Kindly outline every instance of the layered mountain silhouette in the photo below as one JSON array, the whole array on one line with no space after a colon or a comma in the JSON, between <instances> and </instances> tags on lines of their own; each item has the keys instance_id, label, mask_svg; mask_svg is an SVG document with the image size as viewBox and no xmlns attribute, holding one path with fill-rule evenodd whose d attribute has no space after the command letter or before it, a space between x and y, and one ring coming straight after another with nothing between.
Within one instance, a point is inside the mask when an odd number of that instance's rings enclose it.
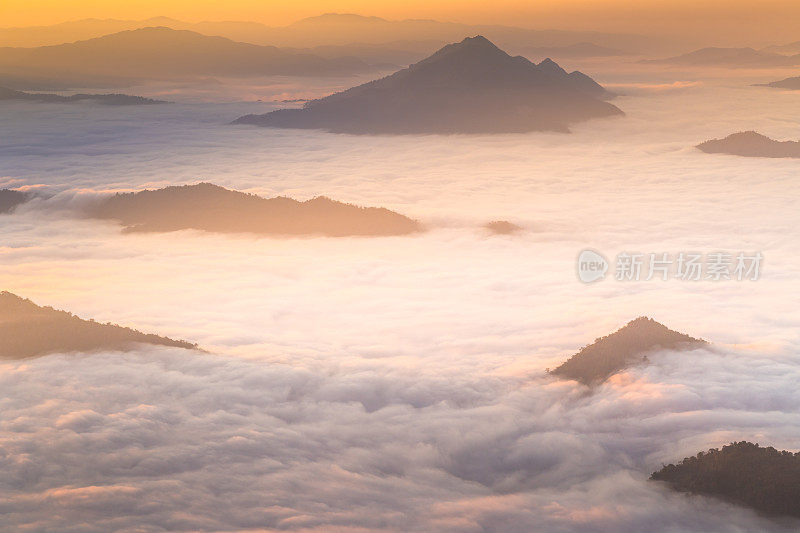
<instances>
[{"instance_id":1,"label":"layered mountain silhouette","mask_svg":"<svg viewBox=\"0 0 800 533\"><path fill-rule=\"evenodd\" d=\"M82 101L89 101L107 105L121 106L128 105L144 105L163 104L168 102L138 96L134 96L122 94L78 94L67 96L49 93L31 93L0 87L0 101L9 100L31 101L53 103L66 103Z\"/></svg>"},{"instance_id":2,"label":"layered mountain silhouette","mask_svg":"<svg viewBox=\"0 0 800 533\"><path fill-rule=\"evenodd\" d=\"M335 45L321 45L308 48L288 48L284 50L300 53L304 53L326 58L349 57L355 57L376 68L394 70L400 66L405 66L423 59L442 47L445 43L438 40L423 40L417 41L406 40L383 43L354 43Z\"/></svg>"},{"instance_id":3,"label":"layered mountain silhouette","mask_svg":"<svg viewBox=\"0 0 800 533\"><path fill-rule=\"evenodd\" d=\"M354 134L491 133L539 131L567 131L570 124L596 118L623 115L618 108L602 100L610 94L589 77L577 71L568 73L548 58L537 65L520 56L512 57L480 35L444 47L426 59L386 77L305 104L302 109L283 109L263 115L248 115L237 119L234 123L273 127L323 129L333 132Z\"/></svg>"},{"instance_id":4,"label":"layered mountain silhouette","mask_svg":"<svg viewBox=\"0 0 800 533\"><path fill-rule=\"evenodd\" d=\"M0 28L0 46L29 47L59 44L98 37L127 30L160 26L225 37L237 41L283 47L308 48L319 46L348 46L354 43L379 44L403 41L436 41L440 46L468 35L482 34L508 48L519 49L526 47L562 47L588 42L604 47L638 50L652 47L655 41L652 37L588 31L540 30L498 25L471 25L431 20L388 20L378 17L347 14L328 13L299 20L285 26L273 27L250 21L210 21L191 23L166 17L156 17L143 20L86 19L45 26L36 26L20 28Z\"/></svg>"},{"instance_id":5,"label":"layered mountain silhouette","mask_svg":"<svg viewBox=\"0 0 800 533\"><path fill-rule=\"evenodd\" d=\"M227 189L208 183L194 185L176 186L130 193L118 193L88 208L87 215L94 218L116 220L130 232L165 232L190 229L224 233L249 233L269 235L379 236L402 235L420 231L421 227L416 221L385 208L361 207L335 201L325 197L319 197L303 202L284 197L266 198Z\"/></svg>"},{"instance_id":6,"label":"layered mountain silhouette","mask_svg":"<svg viewBox=\"0 0 800 533\"><path fill-rule=\"evenodd\" d=\"M653 474L650 479L664 482L677 491L716 497L731 503L749 507L767 515L800 517L800 454L787 451L779 451L772 447L761 447L757 444L742 441L685 458L680 463L667 465Z\"/></svg>"},{"instance_id":7,"label":"layered mountain silhouette","mask_svg":"<svg viewBox=\"0 0 800 533\"><path fill-rule=\"evenodd\" d=\"M612 57L628 55L630 54L620 49L601 46L588 42L583 42L565 46L531 47L520 49L528 56L567 58L577 58Z\"/></svg>"},{"instance_id":8,"label":"layered mountain silhouette","mask_svg":"<svg viewBox=\"0 0 800 533\"><path fill-rule=\"evenodd\" d=\"M735 155L747 157L788 158L800 158L800 141L777 141L753 131L747 131L732 134L722 139L709 140L697 145L697 148L706 153L717 153Z\"/></svg>"},{"instance_id":9,"label":"layered mountain silhouette","mask_svg":"<svg viewBox=\"0 0 800 533\"><path fill-rule=\"evenodd\" d=\"M668 64L680 66L716 66L732 68L763 68L788 67L800 64L800 55L789 56L765 51L756 50L752 48L730 48L708 47L685 54L669 58L643 61L649 63Z\"/></svg>"},{"instance_id":10,"label":"layered mountain silhouette","mask_svg":"<svg viewBox=\"0 0 800 533\"><path fill-rule=\"evenodd\" d=\"M41 307L28 300L4 291L0 295L0 359L16 359L36 356L59 352L84 352L102 350L130 350L142 343L191 349L198 348L195 344L140 332L136 330L112 324L102 324L81 319L67 312L56 310L50 307Z\"/></svg>"},{"instance_id":11,"label":"layered mountain silhouette","mask_svg":"<svg viewBox=\"0 0 800 533\"><path fill-rule=\"evenodd\" d=\"M29 200L30 198L29 194L22 191L7 189L0 189L0 214L10 213L19 205Z\"/></svg>"},{"instance_id":12,"label":"layered mountain silhouette","mask_svg":"<svg viewBox=\"0 0 800 533\"><path fill-rule=\"evenodd\" d=\"M774 45L763 48L762 50L766 52L777 53L779 54L790 55L800 54L800 41L797 41L783 45Z\"/></svg>"},{"instance_id":13,"label":"layered mountain silhouette","mask_svg":"<svg viewBox=\"0 0 800 533\"><path fill-rule=\"evenodd\" d=\"M351 75L373 70L366 63L354 58L324 58L308 54L290 52L274 47L237 42L221 37L213 37L186 30L175 30L164 27L151 27L125 31L88 40L59 45L30 48L0 48L0 72L21 76L75 77L81 75L91 78L170 79L201 76L241 76L285 75L310 76Z\"/></svg>"},{"instance_id":14,"label":"layered mountain silhouette","mask_svg":"<svg viewBox=\"0 0 800 533\"><path fill-rule=\"evenodd\" d=\"M669 329L665 326L647 317L639 317L612 334L596 339L594 343L585 347L550 373L561 378L574 379L586 385L595 385L601 383L614 374L626 368L645 361L647 354L660 350L681 350L692 349L706 345L707 342Z\"/></svg>"},{"instance_id":15,"label":"layered mountain silhouette","mask_svg":"<svg viewBox=\"0 0 800 533\"><path fill-rule=\"evenodd\" d=\"M764 84L759 84L759 86L765 86L775 88L795 90L800 90L800 76L796 77L790 77L785 79L772 82Z\"/></svg>"}]
</instances>

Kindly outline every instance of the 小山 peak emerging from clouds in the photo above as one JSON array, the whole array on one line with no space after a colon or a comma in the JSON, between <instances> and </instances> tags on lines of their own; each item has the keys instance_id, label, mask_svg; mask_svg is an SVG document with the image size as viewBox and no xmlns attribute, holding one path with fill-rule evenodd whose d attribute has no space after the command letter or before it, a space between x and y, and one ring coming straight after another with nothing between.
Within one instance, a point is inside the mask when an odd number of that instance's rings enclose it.
<instances>
[{"instance_id":1,"label":"\u5c0f\u5c71 peak emerging from clouds","mask_svg":"<svg viewBox=\"0 0 800 533\"><path fill-rule=\"evenodd\" d=\"M549 373L562 378L573 379L587 385L599 384L615 373L645 360L647 354L661 349L668 350L679 350L696 348L708 344L704 341L675 331L647 317L639 317L612 334L598 339L593 343L583 348L560 366Z\"/></svg>"},{"instance_id":2,"label":"\u5c0f\u5c71 peak emerging from clouds","mask_svg":"<svg viewBox=\"0 0 800 533\"><path fill-rule=\"evenodd\" d=\"M419 223L403 215L384 208L358 206L340 202L321 196L303 202L285 197L266 198L228 189L209 183L199 183L194 185L172 186L161 189L117 194L103 199L89 208L87 213L89 217L119 221L130 232L164 232L191 229L222 233L248 233L280 236L303 235L318 235L335 237L350 236L385 236L410 234L421 230Z\"/></svg>"},{"instance_id":3,"label":"\u5c0f\u5c71 peak emerging from clouds","mask_svg":"<svg viewBox=\"0 0 800 533\"><path fill-rule=\"evenodd\" d=\"M12 293L3 291L0 295L0 359L16 359L63 352L84 352L104 350L130 350L140 343L190 349L195 349L198 345L152 334L146 334L133 329L113 324L103 324L90 320L84 320L67 312L37 305Z\"/></svg>"},{"instance_id":4,"label":"\u5c0f\u5c71 peak emerging from clouds","mask_svg":"<svg viewBox=\"0 0 800 533\"><path fill-rule=\"evenodd\" d=\"M263 115L248 115L237 119L235 123L274 127L319 129L350 134L501 133L540 131L569 131L569 125L594 118L623 115L617 107L603 100L611 95L591 78L578 71L569 73L549 58L536 64L521 56L511 56L480 35L444 47L429 57L387 77L360 85L308 103L301 109L282 109Z\"/></svg>"},{"instance_id":5,"label":"\u5c0f\u5c71 peak emerging from clouds","mask_svg":"<svg viewBox=\"0 0 800 533\"><path fill-rule=\"evenodd\" d=\"M709 140L697 145L698 149L706 153L736 155L746 157L789 158L800 158L800 141L778 141L753 131L746 131L732 134L722 139Z\"/></svg>"},{"instance_id":6,"label":"\u5c0f\u5c71 peak emerging from clouds","mask_svg":"<svg viewBox=\"0 0 800 533\"><path fill-rule=\"evenodd\" d=\"M800 454L742 441L733 443L718 449L712 449L684 459L678 464L670 464L653 473L650 479L664 482L677 491L716 497L735 504L747 506L767 515L800 517Z\"/></svg>"}]
</instances>

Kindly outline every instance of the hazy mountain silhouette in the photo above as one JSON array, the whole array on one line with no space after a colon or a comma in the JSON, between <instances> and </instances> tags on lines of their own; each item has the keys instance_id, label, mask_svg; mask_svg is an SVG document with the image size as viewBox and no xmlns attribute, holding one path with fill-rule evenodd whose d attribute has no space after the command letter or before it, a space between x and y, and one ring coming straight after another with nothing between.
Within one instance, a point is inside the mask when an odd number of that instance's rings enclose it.
<instances>
[{"instance_id":1,"label":"hazy mountain silhouette","mask_svg":"<svg viewBox=\"0 0 800 533\"><path fill-rule=\"evenodd\" d=\"M610 94L591 78L577 71L568 73L548 58L537 65L520 56L512 57L480 35L444 47L426 59L386 77L305 104L302 109L283 109L263 115L248 115L237 119L235 123L273 127L325 129L334 132L358 134L471 133L523 132L540 130L567 131L569 124L595 118L622 115L620 109L600 99Z\"/></svg>"},{"instance_id":2,"label":"hazy mountain silhouette","mask_svg":"<svg viewBox=\"0 0 800 533\"><path fill-rule=\"evenodd\" d=\"M192 349L198 347L194 344L145 333L112 324L102 324L89 320L83 320L67 312L56 310L50 307L41 307L28 300L5 291L0 293L0 359L12 359L29 357L58 352L81 352L101 350L127 350L135 348L137 343L143 343Z\"/></svg>"},{"instance_id":3,"label":"hazy mountain silhouette","mask_svg":"<svg viewBox=\"0 0 800 533\"><path fill-rule=\"evenodd\" d=\"M587 42L583 42L565 46L534 47L524 48L518 50L527 56L569 58L580 58L611 57L629 55L630 53L619 49L601 46Z\"/></svg>"},{"instance_id":4,"label":"hazy mountain silhouette","mask_svg":"<svg viewBox=\"0 0 800 533\"><path fill-rule=\"evenodd\" d=\"M647 60L643 62L684 66L716 66L734 68L762 68L787 67L800 64L800 55L787 56L774 53L756 50L752 48L730 48L708 47L685 54L663 59Z\"/></svg>"},{"instance_id":5,"label":"hazy mountain silhouette","mask_svg":"<svg viewBox=\"0 0 800 533\"><path fill-rule=\"evenodd\" d=\"M722 139L709 140L697 145L697 148L706 153L718 153L750 157L787 158L800 158L800 141L777 141L753 131L747 131L732 134Z\"/></svg>"},{"instance_id":6,"label":"hazy mountain silhouette","mask_svg":"<svg viewBox=\"0 0 800 533\"><path fill-rule=\"evenodd\" d=\"M666 482L671 488L677 491L716 497L732 503L749 507L765 514L775 516L784 515L800 517L800 454L787 451L779 451L771 447L764 448L746 441L742 441L687 457L677 464L669 464L651 475L651 480Z\"/></svg>"},{"instance_id":7,"label":"hazy mountain silhouette","mask_svg":"<svg viewBox=\"0 0 800 533\"><path fill-rule=\"evenodd\" d=\"M596 339L594 343L583 348L569 359L550 373L562 378L573 379L587 385L598 384L619 371L646 360L646 354L659 350L676 350L691 349L706 345L707 342L669 329L665 326L647 317L639 317L612 334Z\"/></svg>"},{"instance_id":8,"label":"hazy mountain silhouette","mask_svg":"<svg viewBox=\"0 0 800 533\"><path fill-rule=\"evenodd\" d=\"M494 234L501 235L506 235L515 233L519 232L523 229L519 226L508 221L502 220L498 220L496 221L492 221L484 225L484 227Z\"/></svg>"},{"instance_id":9,"label":"hazy mountain silhouette","mask_svg":"<svg viewBox=\"0 0 800 533\"><path fill-rule=\"evenodd\" d=\"M0 214L9 213L13 211L17 206L29 200L30 198L28 194L22 191L7 189L0 189Z\"/></svg>"},{"instance_id":10,"label":"hazy mountain silhouette","mask_svg":"<svg viewBox=\"0 0 800 533\"><path fill-rule=\"evenodd\" d=\"M121 94L78 94L67 96L63 96L50 93L30 93L13 90L8 88L0 87L0 101L7 100L17 100L56 103L65 103L81 101L90 101L108 105L120 106L127 105L143 105L164 104L169 102L136 96Z\"/></svg>"},{"instance_id":11,"label":"hazy mountain silhouette","mask_svg":"<svg viewBox=\"0 0 800 533\"><path fill-rule=\"evenodd\" d=\"M348 57L355 57L376 68L396 68L406 66L425 58L433 53L447 43L437 40L429 40L413 41L408 40L383 43L353 43L341 45L321 45L309 48L286 48L287 51L310 54L325 58Z\"/></svg>"},{"instance_id":12,"label":"hazy mountain silhouette","mask_svg":"<svg viewBox=\"0 0 800 533\"><path fill-rule=\"evenodd\" d=\"M319 197L303 202L284 197L266 199L255 195L230 190L208 183L194 185L172 186L157 190L148 190L132 193L120 193L108 198L89 208L87 215L95 218L117 220L130 232L162 232L192 229L224 233L242 232L269 235L379 236L402 235L420 231L421 227L416 221L384 208L360 207L335 201L325 197Z\"/></svg>"},{"instance_id":13,"label":"hazy mountain silhouette","mask_svg":"<svg viewBox=\"0 0 800 533\"><path fill-rule=\"evenodd\" d=\"M154 17L142 20L101 19L91 18L64 22L51 25L0 28L0 46L7 47L32 47L56 45L91 39L118 32L148 27L162 26L177 29L189 29L182 26L189 24L167 17Z\"/></svg>"},{"instance_id":14,"label":"hazy mountain silhouette","mask_svg":"<svg viewBox=\"0 0 800 533\"><path fill-rule=\"evenodd\" d=\"M557 47L569 46L577 43L592 42L601 46L636 50L652 46L655 40L644 36L588 31L554 30L541 30L499 25L472 25L423 19L387 20L379 17L350 14L328 13L300 20L283 28L271 28L269 34L274 43L284 43L293 40L306 41L313 38L321 44L349 44L357 36L359 41L378 43L401 40L436 40L451 42L460 39L465 35L483 35L507 48L538 47L548 46Z\"/></svg>"},{"instance_id":15,"label":"hazy mountain silhouette","mask_svg":"<svg viewBox=\"0 0 800 533\"><path fill-rule=\"evenodd\" d=\"M771 53L775 53L787 55L793 55L800 54L800 40L795 42L790 43L783 45L774 45L763 48L762 51Z\"/></svg>"},{"instance_id":16,"label":"hazy mountain silhouette","mask_svg":"<svg viewBox=\"0 0 800 533\"><path fill-rule=\"evenodd\" d=\"M800 76L796 77L792 77L781 80L768 83L764 84L756 84L759 86L763 86L775 88L795 90L800 90Z\"/></svg>"},{"instance_id":17,"label":"hazy mountain silhouette","mask_svg":"<svg viewBox=\"0 0 800 533\"><path fill-rule=\"evenodd\" d=\"M262 46L232 41L222 37L213 37L185 30L175 30L163 27L152 27L126 31L74 43L33 48L0 48L0 72L21 76L44 75L54 77L60 75L73 77L78 74L89 76L124 77L136 79L172 79L190 76L238 76L291 75L306 76L350 75L373 70L365 63L355 58L323 58L311 55L288 52L272 46Z\"/></svg>"},{"instance_id":18,"label":"hazy mountain silhouette","mask_svg":"<svg viewBox=\"0 0 800 533\"><path fill-rule=\"evenodd\" d=\"M391 20L361 15L329 13L304 19L277 28L250 21L227 21L190 23L165 17L157 17L144 20L110 20L88 19L52 25L21 28L0 28L0 46L30 47L59 44L89 39L123 31L147 27L162 26L180 30L189 30L208 35L222 36L236 41L284 47L304 48L349 45L356 43L382 44L400 41L437 41L441 44L461 39L465 35L484 35L506 48L518 50L524 47L563 47L589 41L603 47L622 48L628 50L640 50L652 47L656 40L651 37L588 31L540 30L498 25L471 25L431 20Z\"/></svg>"}]
</instances>

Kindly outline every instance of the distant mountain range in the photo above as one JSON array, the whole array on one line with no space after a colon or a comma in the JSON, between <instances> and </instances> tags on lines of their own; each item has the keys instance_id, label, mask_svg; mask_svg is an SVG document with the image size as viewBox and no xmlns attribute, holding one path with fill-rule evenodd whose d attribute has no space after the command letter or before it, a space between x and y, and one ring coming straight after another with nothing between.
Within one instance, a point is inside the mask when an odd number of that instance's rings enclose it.
<instances>
[{"instance_id":1,"label":"distant mountain range","mask_svg":"<svg viewBox=\"0 0 800 533\"><path fill-rule=\"evenodd\" d=\"M372 67L357 58L325 58L309 54L290 52L274 47L237 42L221 37L213 37L186 30L176 30L164 27L151 27L126 31L74 43L32 48L0 48L0 73L19 77L48 78L65 77L71 79L82 76L90 80L97 78L135 79L175 79L204 76L224 76L239 77L277 75L310 76L346 76L373 71Z\"/></svg>"},{"instance_id":2,"label":"distant mountain range","mask_svg":"<svg viewBox=\"0 0 800 533\"><path fill-rule=\"evenodd\" d=\"M550 374L561 378L576 380L586 385L597 385L616 373L626 368L640 363L646 360L646 354L661 350L685 350L705 346L707 342L669 329L665 326L647 317L639 317L612 334L598 339L593 343L583 348L560 366L550 372Z\"/></svg>"},{"instance_id":3,"label":"distant mountain range","mask_svg":"<svg viewBox=\"0 0 800 533\"><path fill-rule=\"evenodd\" d=\"M800 90L800 76L796 77L792 77L781 80L768 83L764 84L759 84L759 86L765 86L773 88L787 89L792 90Z\"/></svg>"},{"instance_id":4,"label":"distant mountain range","mask_svg":"<svg viewBox=\"0 0 800 533\"><path fill-rule=\"evenodd\" d=\"M611 94L589 77L577 71L568 73L548 58L537 65L520 56L513 57L501 50L483 36L476 36L445 47L426 59L386 77L305 104L302 109L285 109L266 114L240 117L235 123L271 127L325 129L332 132L358 134L469 133L489 133L543 131L569 131L568 125L589 119L622 115L618 108L602 100Z\"/></svg>"},{"instance_id":5,"label":"distant mountain range","mask_svg":"<svg viewBox=\"0 0 800 533\"><path fill-rule=\"evenodd\" d=\"M800 141L777 141L753 131L747 131L732 134L722 139L716 139L703 142L696 147L701 151L714 154L718 153L748 157L787 158L800 158Z\"/></svg>"},{"instance_id":6,"label":"distant mountain range","mask_svg":"<svg viewBox=\"0 0 800 533\"><path fill-rule=\"evenodd\" d=\"M128 105L143 105L164 104L169 102L141 97L122 94L78 94L67 96L49 93L29 93L0 87L0 101L9 100L31 101L53 103L66 103L82 101L89 101L96 102L101 104L119 106Z\"/></svg>"},{"instance_id":7,"label":"distant mountain range","mask_svg":"<svg viewBox=\"0 0 800 533\"><path fill-rule=\"evenodd\" d=\"M800 54L800 40L795 42L790 43L783 45L774 45L766 47L761 50L768 52L787 55L791 55Z\"/></svg>"},{"instance_id":8,"label":"distant mountain range","mask_svg":"<svg viewBox=\"0 0 800 533\"><path fill-rule=\"evenodd\" d=\"M98 37L108 34L148 27L161 26L179 30L189 30L207 35L221 36L237 41L283 47L304 48L327 46L350 45L354 43L381 44L403 41L436 41L438 46L461 39L467 35L485 35L502 46L517 51L522 47L563 47L589 42L599 46L637 51L653 47L656 41L653 37L586 31L539 30L497 25L473 25L427 20L406 20L394 21L376 17L347 14L330 13L307 18L282 27L272 27L254 22L239 21L190 23L166 17L157 17L144 20L110 20L88 19L47 26L19 28L0 28L0 46L30 47L59 44Z\"/></svg>"},{"instance_id":9,"label":"distant mountain range","mask_svg":"<svg viewBox=\"0 0 800 533\"><path fill-rule=\"evenodd\" d=\"M255 195L230 190L208 183L174 187L131 193L120 193L102 200L88 209L86 214L93 218L114 220L125 226L127 232L165 232L189 229L223 233L248 233L279 236L306 235L318 235L335 237L350 236L380 236L403 235L416 232L422 229L416 221L384 208L360 207L335 201L325 197L319 197L303 202L283 197L266 199Z\"/></svg>"},{"instance_id":10,"label":"distant mountain range","mask_svg":"<svg viewBox=\"0 0 800 533\"><path fill-rule=\"evenodd\" d=\"M612 57L629 55L631 53L616 48L606 47L586 42L563 46L537 47L525 47L515 50L529 57L554 57L567 59L580 58L589 58Z\"/></svg>"},{"instance_id":11,"label":"distant mountain range","mask_svg":"<svg viewBox=\"0 0 800 533\"><path fill-rule=\"evenodd\" d=\"M734 504L747 506L769 516L791 516L800 518L800 454L787 451L779 451L771 447L761 447L757 444L743 441L730 444L719 449L712 449L684 459L679 464L669 464L651 475L651 480L664 482L674 490L687 493L716 497Z\"/></svg>"},{"instance_id":12,"label":"distant mountain range","mask_svg":"<svg viewBox=\"0 0 800 533\"><path fill-rule=\"evenodd\" d=\"M663 59L643 60L648 63L665 64L680 66L699 66L704 67L715 66L731 68L764 68L787 67L800 65L800 55L787 56L771 52L756 50L752 48L730 48L708 47L678 56Z\"/></svg>"},{"instance_id":13,"label":"distant mountain range","mask_svg":"<svg viewBox=\"0 0 800 533\"><path fill-rule=\"evenodd\" d=\"M83 320L67 312L56 310L50 307L41 307L28 300L5 291L0 293L0 359L14 359L37 356L59 352L83 352L103 350L131 350L141 343L192 349L196 349L197 345L151 334L147 334L128 328L112 324L103 324L92 321Z\"/></svg>"}]
</instances>

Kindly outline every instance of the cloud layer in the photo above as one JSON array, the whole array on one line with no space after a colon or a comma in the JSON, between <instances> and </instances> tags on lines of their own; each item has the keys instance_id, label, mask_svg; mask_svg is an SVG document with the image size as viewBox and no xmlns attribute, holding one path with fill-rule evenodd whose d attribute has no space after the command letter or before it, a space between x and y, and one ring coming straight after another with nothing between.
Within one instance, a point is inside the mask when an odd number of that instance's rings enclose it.
<instances>
[{"instance_id":1,"label":"cloud layer","mask_svg":"<svg viewBox=\"0 0 800 533\"><path fill-rule=\"evenodd\" d=\"M733 440L747 439L786 449L800 449L797 291L800 272L795 229L800 223L796 163L705 155L690 147L700 141L747 128L785 139L797 129L787 117L799 104L791 94L704 85L619 99L627 118L583 125L571 136L541 134L494 137L355 137L225 126L228 120L254 110L254 104L174 105L161 110L9 105L0 128L2 173L10 186L40 186L55 199L29 204L0 222L0 279L3 289L77 314L199 343L213 354L147 348L139 352L55 355L0 365L0 451L3 527L9 531L321 530L326 531L705 531L792 530L719 502L676 495L645 479L663 463ZM122 235L116 225L75 218L69 207L103 191L204 180L269 196L284 194L303 199L323 193L341 201L384 206L429 222L433 231L416 237L365 239L259 239L188 232L158 235ZM543 370L641 314L715 344L710 350L653 356L653 364L616 377L591 396L576 385L545 379ZM602 282L587 287L575 279L574 257L587 245L612 257L618 252L761 251L766 258L759 282ZM526 233L492 237L478 225L500 217L524 225Z\"/></svg>"}]
</instances>

